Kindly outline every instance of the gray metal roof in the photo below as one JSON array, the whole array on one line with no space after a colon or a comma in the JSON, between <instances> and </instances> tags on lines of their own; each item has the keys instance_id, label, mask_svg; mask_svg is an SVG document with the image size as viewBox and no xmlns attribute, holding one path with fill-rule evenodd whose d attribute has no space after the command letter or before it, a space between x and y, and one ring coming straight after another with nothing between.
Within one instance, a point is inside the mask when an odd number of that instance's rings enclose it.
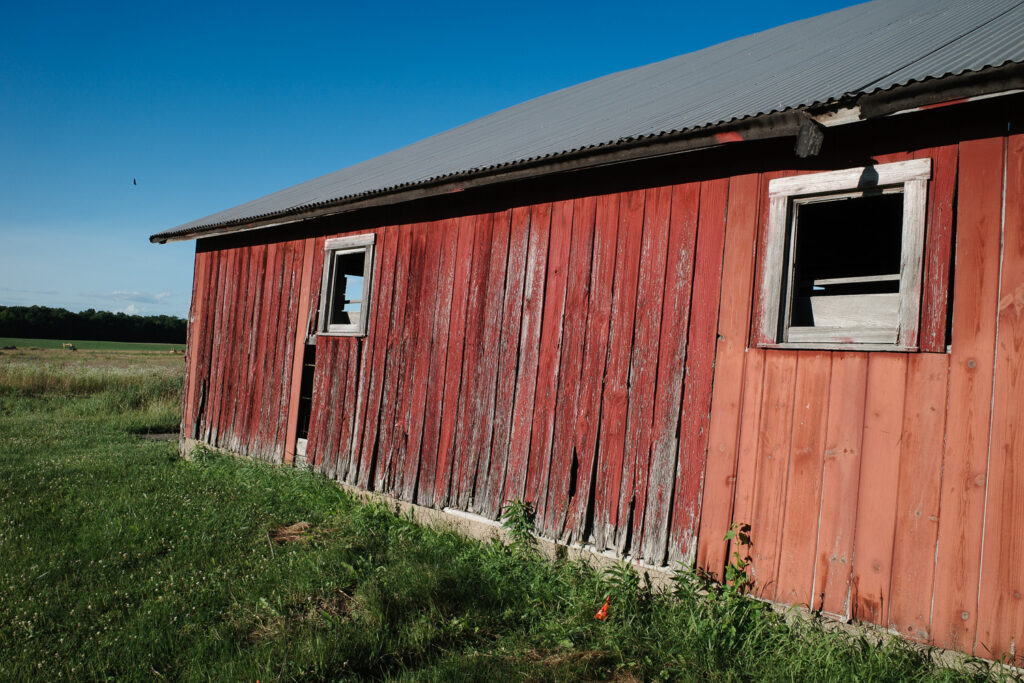
<instances>
[{"instance_id":1,"label":"gray metal roof","mask_svg":"<svg viewBox=\"0 0 1024 683\"><path fill-rule=\"evenodd\" d=\"M536 98L374 158L155 235L150 239L165 240L224 225L242 224L366 195L405 188L447 177L679 132L765 114L834 101L848 95L864 94L913 82L1024 61L1024 0L877 0L774 28L656 63L618 72Z\"/></svg>"}]
</instances>

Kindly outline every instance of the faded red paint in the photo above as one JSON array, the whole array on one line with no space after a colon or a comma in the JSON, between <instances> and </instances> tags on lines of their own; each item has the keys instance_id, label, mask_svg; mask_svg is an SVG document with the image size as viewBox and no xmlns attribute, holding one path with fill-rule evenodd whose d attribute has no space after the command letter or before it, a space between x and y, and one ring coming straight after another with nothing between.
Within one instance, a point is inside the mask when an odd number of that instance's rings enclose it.
<instances>
[{"instance_id":1,"label":"faded red paint","mask_svg":"<svg viewBox=\"0 0 1024 683\"><path fill-rule=\"evenodd\" d=\"M819 170L823 160L789 171L775 164L763 172L663 183L586 196L582 193L372 229L377 238L368 333L364 338L318 337L307 461L325 476L428 506L451 506L496 519L507 500L522 497L537 506L537 530L545 536L625 552L656 565L688 560L721 577L730 547L722 538L732 522L750 522L756 594L890 627L914 638L995 657L1024 640L1019 605L1024 579L1014 554L1024 543L1019 523L1023 511L1019 396L1024 370L1020 296L1024 137L996 132L935 146L877 142L876 162L931 158L934 172L929 186L919 353L765 349L751 345L770 178ZM315 323L325 237L321 234L267 244L220 237L197 249L182 426L185 436L278 463L293 446L301 344ZM946 353L950 270L957 254L951 353ZM855 141L854 154L865 156L874 142Z\"/></svg>"}]
</instances>

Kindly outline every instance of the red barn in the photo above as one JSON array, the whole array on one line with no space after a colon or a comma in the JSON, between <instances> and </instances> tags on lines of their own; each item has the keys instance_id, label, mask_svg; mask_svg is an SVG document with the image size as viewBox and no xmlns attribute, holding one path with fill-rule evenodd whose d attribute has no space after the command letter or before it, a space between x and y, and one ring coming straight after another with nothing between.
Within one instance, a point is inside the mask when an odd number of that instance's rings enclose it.
<instances>
[{"instance_id":1,"label":"red barn","mask_svg":"<svg viewBox=\"0 0 1024 683\"><path fill-rule=\"evenodd\" d=\"M183 449L196 442L287 465L302 460L325 476L421 506L467 511L495 519L506 500L522 499L535 505L540 535L665 566L681 561L721 577L729 549L723 535L734 521L751 524L754 587L758 596L892 628L907 637L988 657L1019 656L1024 639L1024 226L1024 4L1018 0L878 0L548 94L371 160L153 236L152 241L197 240L182 427Z\"/></svg>"}]
</instances>

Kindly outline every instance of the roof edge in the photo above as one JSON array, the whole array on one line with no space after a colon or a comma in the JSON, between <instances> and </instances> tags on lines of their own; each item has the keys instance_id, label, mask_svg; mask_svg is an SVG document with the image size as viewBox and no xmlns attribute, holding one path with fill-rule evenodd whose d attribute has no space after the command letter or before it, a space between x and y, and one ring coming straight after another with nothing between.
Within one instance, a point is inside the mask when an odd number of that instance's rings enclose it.
<instances>
[{"instance_id":1,"label":"roof edge","mask_svg":"<svg viewBox=\"0 0 1024 683\"><path fill-rule=\"evenodd\" d=\"M149 236L151 242L159 244L273 227L362 209L395 204L519 180L666 156L746 141L796 136L811 118L803 110L792 109L745 119L641 139L632 139L479 170L473 170L416 183L362 193L322 203L255 217L197 227L175 233L174 229Z\"/></svg>"},{"instance_id":2,"label":"roof edge","mask_svg":"<svg viewBox=\"0 0 1024 683\"><path fill-rule=\"evenodd\" d=\"M850 94L828 102L638 139L630 139L482 169L477 169L418 182L390 187L269 214L180 230L173 229L150 235L149 242L161 244L274 227L369 208L391 205L519 180L672 155L746 141L797 136L812 118L827 127L910 113L935 106L960 104L975 99L1013 94L1024 88L1024 63L1010 62L1000 66L927 79L864 94ZM829 119L837 110L851 111L855 114Z\"/></svg>"}]
</instances>

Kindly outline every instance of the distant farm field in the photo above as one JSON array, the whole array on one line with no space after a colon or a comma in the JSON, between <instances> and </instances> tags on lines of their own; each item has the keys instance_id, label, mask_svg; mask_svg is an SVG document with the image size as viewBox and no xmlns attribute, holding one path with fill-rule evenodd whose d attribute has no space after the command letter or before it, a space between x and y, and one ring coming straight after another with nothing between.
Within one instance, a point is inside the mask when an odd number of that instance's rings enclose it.
<instances>
[{"instance_id":1,"label":"distant farm field","mask_svg":"<svg viewBox=\"0 0 1024 683\"><path fill-rule=\"evenodd\" d=\"M18 348L61 349L63 344L70 343L80 350L112 350L161 351L184 350L185 344L146 343L86 340L10 338L0 337L0 347L14 346Z\"/></svg>"},{"instance_id":2,"label":"distant farm field","mask_svg":"<svg viewBox=\"0 0 1024 683\"><path fill-rule=\"evenodd\" d=\"M684 572L671 592L653 592L628 564L603 573L582 562L548 562L533 549L528 509L509 516L512 542L479 543L399 517L382 504L362 504L323 477L301 469L276 467L197 449L189 461L179 457L176 443L142 437L178 429L184 357L155 351L20 349L0 352L0 681L117 680L251 681L404 680L413 681L742 680L994 680L1002 671L982 661L942 667L908 644L828 631L816 620L787 621L768 606Z\"/></svg>"}]
</instances>

